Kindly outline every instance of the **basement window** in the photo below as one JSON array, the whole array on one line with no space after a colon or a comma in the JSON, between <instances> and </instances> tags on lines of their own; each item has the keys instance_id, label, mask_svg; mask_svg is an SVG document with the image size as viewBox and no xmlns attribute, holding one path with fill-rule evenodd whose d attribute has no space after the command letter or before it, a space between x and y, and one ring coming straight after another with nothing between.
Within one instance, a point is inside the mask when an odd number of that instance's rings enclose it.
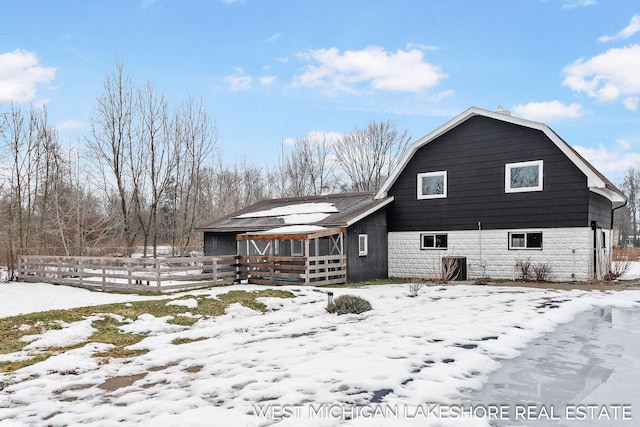
<instances>
[{"instance_id":1,"label":"basement window","mask_svg":"<svg viewBox=\"0 0 640 427\"><path fill-rule=\"evenodd\" d=\"M543 190L543 160L534 161L505 164L505 192L510 193L518 192L541 191Z\"/></svg>"},{"instance_id":2,"label":"basement window","mask_svg":"<svg viewBox=\"0 0 640 427\"><path fill-rule=\"evenodd\" d=\"M424 233L420 235L421 239L421 250L436 249L447 249L448 243L448 238L447 234L438 234Z\"/></svg>"},{"instance_id":3,"label":"basement window","mask_svg":"<svg viewBox=\"0 0 640 427\"><path fill-rule=\"evenodd\" d=\"M447 171L439 171L435 172L421 173L417 175L417 199L447 198Z\"/></svg>"},{"instance_id":4,"label":"basement window","mask_svg":"<svg viewBox=\"0 0 640 427\"><path fill-rule=\"evenodd\" d=\"M542 232L509 232L509 249L517 250L522 249L542 249L543 237Z\"/></svg>"}]
</instances>

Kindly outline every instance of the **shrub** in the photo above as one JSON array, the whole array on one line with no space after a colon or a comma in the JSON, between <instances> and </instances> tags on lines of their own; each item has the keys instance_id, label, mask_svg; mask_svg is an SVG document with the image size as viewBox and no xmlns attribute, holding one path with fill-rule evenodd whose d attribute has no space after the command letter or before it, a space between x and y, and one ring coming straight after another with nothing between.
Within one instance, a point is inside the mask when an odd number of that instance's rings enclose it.
<instances>
[{"instance_id":1,"label":"shrub","mask_svg":"<svg viewBox=\"0 0 640 427\"><path fill-rule=\"evenodd\" d=\"M533 266L533 270L536 281L549 281L551 277L551 266L547 263L539 263Z\"/></svg>"},{"instance_id":2,"label":"shrub","mask_svg":"<svg viewBox=\"0 0 640 427\"><path fill-rule=\"evenodd\" d=\"M372 309L371 304L366 300L360 297L352 295L343 295L336 298L332 303L327 306L327 311L331 313L344 314L352 313L353 314L359 314Z\"/></svg>"},{"instance_id":3,"label":"shrub","mask_svg":"<svg viewBox=\"0 0 640 427\"><path fill-rule=\"evenodd\" d=\"M520 270L520 275L519 280L529 281L531 277L531 271L532 267L530 258L524 259L519 258L516 260L515 267Z\"/></svg>"},{"instance_id":4,"label":"shrub","mask_svg":"<svg viewBox=\"0 0 640 427\"><path fill-rule=\"evenodd\" d=\"M413 283L409 285L409 295L410 297L414 297L418 296L419 293L422 288L423 285L419 283Z\"/></svg>"}]
</instances>

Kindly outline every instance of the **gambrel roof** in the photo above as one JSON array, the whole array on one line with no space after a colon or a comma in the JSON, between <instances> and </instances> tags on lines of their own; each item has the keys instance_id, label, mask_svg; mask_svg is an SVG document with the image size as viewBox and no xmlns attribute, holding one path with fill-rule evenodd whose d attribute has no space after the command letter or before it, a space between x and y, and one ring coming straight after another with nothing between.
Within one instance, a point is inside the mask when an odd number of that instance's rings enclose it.
<instances>
[{"instance_id":1,"label":"gambrel roof","mask_svg":"<svg viewBox=\"0 0 640 427\"><path fill-rule=\"evenodd\" d=\"M576 166L587 178L587 185L590 191L601 195L616 203L625 203L626 199L623 193L591 164L549 127L545 124L512 116L502 111L491 111L475 107L471 107L445 124L413 143L406 152L397 166L377 193L375 198L383 198L387 197L388 192L397 179L414 155L417 150L444 134L471 118L477 116L482 116L521 126L538 130L544 133Z\"/></svg>"}]
</instances>

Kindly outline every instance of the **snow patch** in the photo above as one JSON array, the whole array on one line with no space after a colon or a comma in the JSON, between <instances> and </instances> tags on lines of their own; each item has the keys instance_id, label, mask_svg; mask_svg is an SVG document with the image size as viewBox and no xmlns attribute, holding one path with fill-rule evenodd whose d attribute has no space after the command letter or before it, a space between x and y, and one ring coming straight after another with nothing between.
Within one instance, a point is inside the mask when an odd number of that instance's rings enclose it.
<instances>
[{"instance_id":1,"label":"snow patch","mask_svg":"<svg viewBox=\"0 0 640 427\"><path fill-rule=\"evenodd\" d=\"M168 306L183 306L189 308L194 309L198 307L198 302L195 298L191 298L189 299L175 300L171 301L166 304Z\"/></svg>"}]
</instances>

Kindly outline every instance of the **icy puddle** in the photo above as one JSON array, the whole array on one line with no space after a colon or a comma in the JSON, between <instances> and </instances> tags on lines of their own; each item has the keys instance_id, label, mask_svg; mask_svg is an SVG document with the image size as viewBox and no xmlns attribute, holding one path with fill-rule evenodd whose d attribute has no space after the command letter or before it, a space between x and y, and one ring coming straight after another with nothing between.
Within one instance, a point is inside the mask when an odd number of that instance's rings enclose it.
<instances>
[{"instance_id":1,"label":"icy puddle","mask_svg":"<svg viewBox=\"0 0 640 427\"><path fill-rule=\"evenodd\" d=\"M502 361L502 367L488 376L488 382L480 391L472 395L468 403L510 412L508 417L502 416L494 417L490 424L495 426L526 425L592 425L596 426L623 425L639 425L640 415L640 309L605 308L591 310L580 315L573 321L559 326L554 332L532 342L522 355L513 359Z\"/></svg>"}]
</instances>

